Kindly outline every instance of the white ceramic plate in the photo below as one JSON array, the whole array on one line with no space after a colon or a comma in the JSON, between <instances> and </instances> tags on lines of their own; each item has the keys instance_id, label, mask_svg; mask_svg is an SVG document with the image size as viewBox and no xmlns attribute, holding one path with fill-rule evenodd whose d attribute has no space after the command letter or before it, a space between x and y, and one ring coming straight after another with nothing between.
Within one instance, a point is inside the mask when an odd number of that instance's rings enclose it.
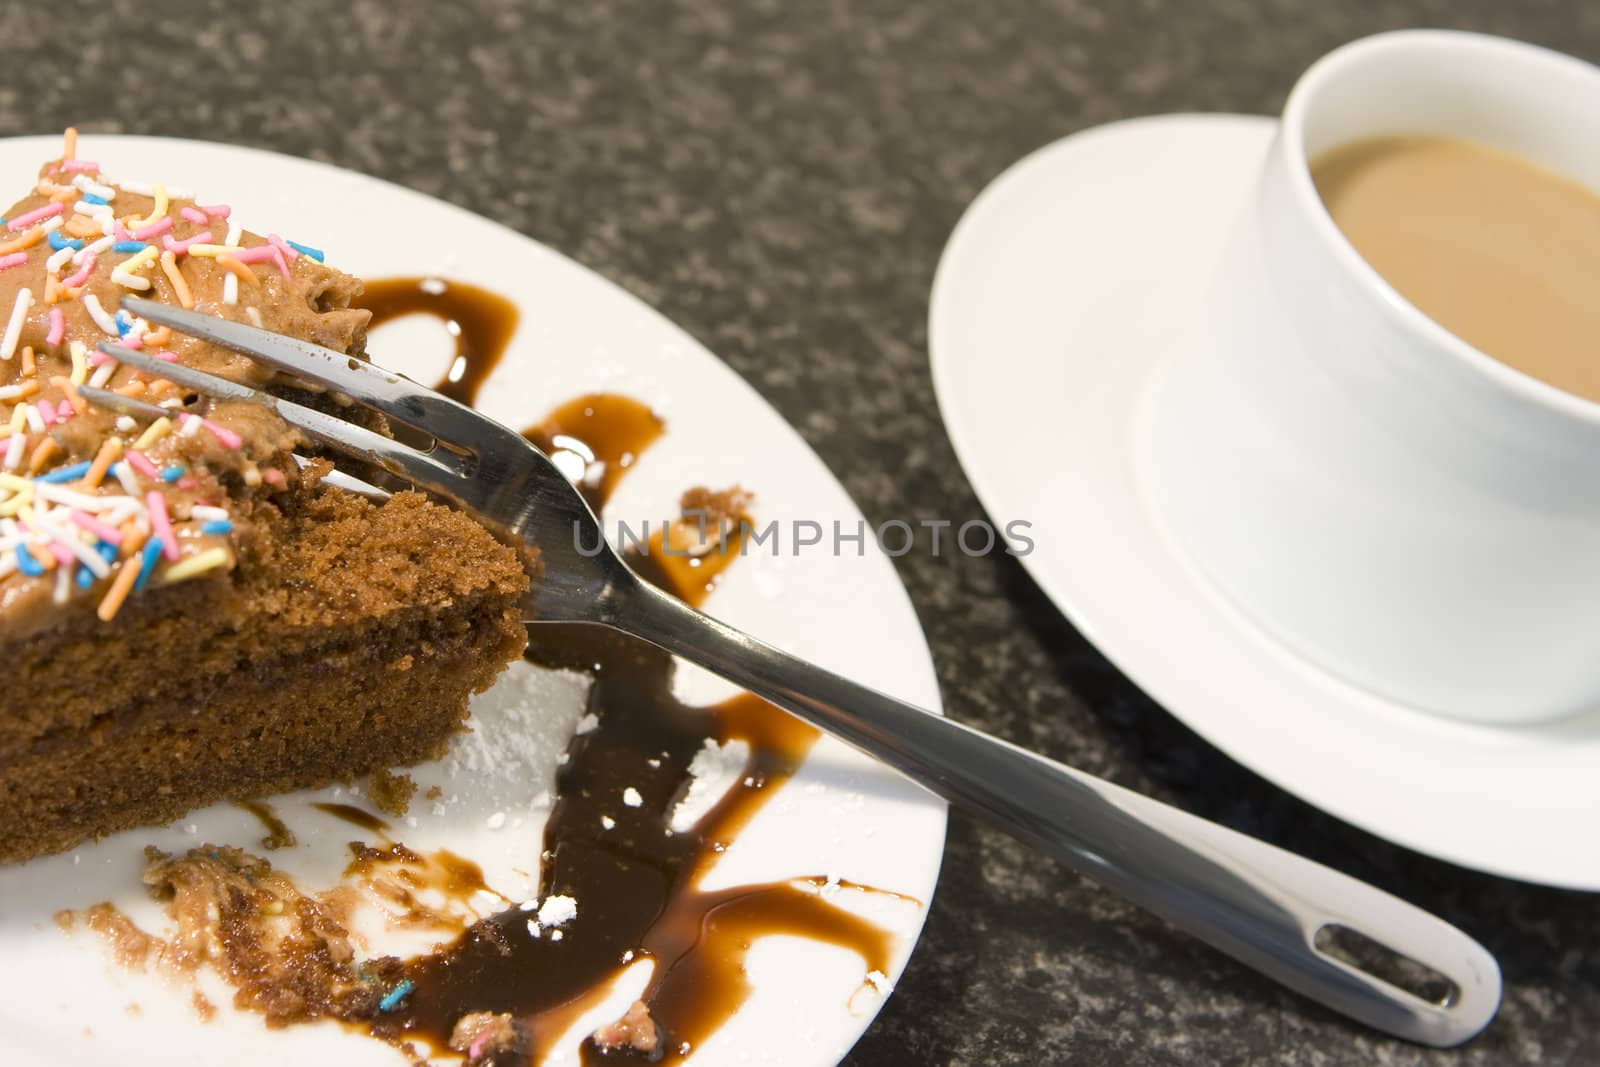
<instances>
[{"instance_id":1,"label":"white ceramic plate","mask_svg":"<svg viewBox=\"0 0 1600 1067\"><path fill-rule=\"evenodd\" d=\"M1211 342L1205 292L1225 231L1247 197L1276 123L1259 117L1174 115L1115 124L1074 135L1034 153L1005 172L972 204L949 240L934 284L930 324L932 370L941 410L961 461L991 515L1032 520L1036 550L1022 561L1052 600L1091 641L1152 697L1226 753L1287 790L1377 835L1443 859L1513 878L1579 889L1600 889L1600 852L1588 846L1600 808L1592 777L1600 761L1600 719L1591 717L1541 728L1493 728L1437 719L1386 703L1306 664L1236 615L1192 568L1165 531L1144 470L1142 418L1167 365Z\"/></svg>"},{"instance_id":2,"label":"white ceramic plate","mask_svg":"<svg viewBox=\"0 0 1600 1067\"><path fill-rule=\"evenodd\" d=\"M523 317L508 353L481 396L488 414L524 426L564 399L593 390L620 391L651 404L667 421L668 433L642 460L613 499L610 513L634 523L674 515L679 492L693 485L742 485L757 492L756 518L856 522L861 515L817 457L756 393L697 342L627 293L556 253L508 229L420 194L326 165L233 147L164 139L85 137L80 151L119 178L170 181L213 201L227 200L245 228L275 231L327 250L330 262L365 277L432 274L486 286L515 300ZM200 1021L188 987L114 966L97 936L57 930L52 914L109 899L149 928L164 929L163 916L145 899L138 880L146 844L177 851L207 840L255 848L262 826L234 807L218 805L170 827L125 833L69 854L0 869L0 1063L13 1067L112 1062L124 1065L333 1063L395 1067L408 1062L395 1048L329 1024L268 1031L258 1016L233 1010L225 990L210 997L222 1008L211 1022ZM944 837L944 806L834 742L824 740L709 874L708 887L829 874L931 903ZM542 826L534 798L552 786L555 763L573 731L584 687L581 677L518 667L474 706L478 760L463 750L412 775L422 787L438 782L450 799L442 815L420 800L397 838L420 850L447 847L480 864L492 889L522 900L536 881ZM713 613L797 653L925 707L939 706L935 675L912 608L887 558L812 552L794 558L752 554L732 567L708 606ZM760 1063L812 1067L836 1063L874 1016L881 998L863 989L863 962L850 952L805 941L774 937L754 947L747 966L756 991L740 1012L691 1056L696 1065ZM351 827L308 806L335 796L327 790L272 801L302 844L268 855L310 890L331 886L347 860ZM413 318L375 332L369 348L391 366L431 381L447 363L446 337L432 320ZM926 908L843 891L833 899L899 933L895 979L919 933ZM0 169L20 195L41 163L60 151L56 137L0 141ZM679 692L706 704L727 695L720 682L683 671ZM645 978L634 972L600 1016L616 1016ZM573 1062L576 1030L550 1062ZM495 812L510 813L502 829L487 829Z\"/></svg>"}]
</instances>

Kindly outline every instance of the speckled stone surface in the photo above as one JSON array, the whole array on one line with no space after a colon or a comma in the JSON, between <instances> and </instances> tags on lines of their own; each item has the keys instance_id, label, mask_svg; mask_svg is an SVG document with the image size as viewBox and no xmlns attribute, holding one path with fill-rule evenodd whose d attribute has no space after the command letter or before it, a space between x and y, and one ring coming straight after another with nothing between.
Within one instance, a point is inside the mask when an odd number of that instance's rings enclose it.
<instances>
[{"instance_id":1,"label":"speckled stone surface","mask_svg":"<svg viewBox=\"0 0 1600 1067\"><path fill-rule=\"evenodd\" d=\"M1083 127L1126 116L1177 110L1275 112L1298 71L1335 44L1382 28L1443 24L1501 33L1600 57L1600 6L1586 0L1294 0L971 2L965 0L564 3L506 0L202 3L103 0L64 19L61 5L8 4L0 57L0 135L82 130L193 136L277 149L366 171L497 217L629 287L700 338L757 386L802 431L872 519L969 518L981 514L941 428L926 367L926 302L938 254L963 208L985 183L1027 151ZM964 818L953 819L943 880L924 938L898 991L848 1062L852 1064L1487 1064L1600 1062L1600 897L1521 886L1423 859L1329 819L1239 768L1142 696L1061 619L1011 558L963 559L913 553L898 561L935 653L949 713L1063 760L1365 877L1461 924L1500 956L1508 983L1504 1009L1490 1030L1461 1052L1426 1052L1351 1027Z\"/></svg>"}]
</instances>

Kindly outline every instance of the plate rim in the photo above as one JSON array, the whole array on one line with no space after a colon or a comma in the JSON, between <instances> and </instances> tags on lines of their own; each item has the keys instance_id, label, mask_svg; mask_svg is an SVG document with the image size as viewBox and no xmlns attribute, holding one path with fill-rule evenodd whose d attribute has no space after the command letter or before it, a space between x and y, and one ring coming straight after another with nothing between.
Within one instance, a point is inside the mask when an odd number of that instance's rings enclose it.
<instances>
[{"instance_id":1,"label":"plate rim","mask_svg":"<svg viewBox=\"0 0 1600 1067\"><path fill-rule=\"evenodd\" d=\"M187 151L196 149L246 157L275 167L302 168L342 182L354 177L434 213L441 211L477 226L491 226L519 244L523 253L544 258L558 269L579 273L606 293L608 300L621 300L682 347L701 356L708 371L719 375L777 436L787 435L828 488L838 494L855 514L865 519L865 514L845 484L795 426L755 386L699 338L637 294L605 274L532 235L445 199L355 168L257 146L196 138L90 131L82 139L96 146L96 155L111 160L118 144L136 145L148 151L170 146ZM919 789L917 803L926 805L928 818L936 820L936 834L930 834L927 885L915 918L904 925L903 947L887 988L863 1011L848 1007L851 1026L839 1028L839 1059L849 1055L877 1018L921 946L942 876L948 841L949 805ZM929 698L921 705L935 714L945 715L944 700L934 654L912 596L897 568L885 558L878 561L886 577L883 595L897 599L909 626L904 639L915 642L910 650L922 679L904 681L924 686ZM38 161L54 158L60 134L24 134L0 138L0 149L35 152ZM830 1051L819 1048L820 1058L799 1063L837 1064Z\"/></svg>"}]
</instances>

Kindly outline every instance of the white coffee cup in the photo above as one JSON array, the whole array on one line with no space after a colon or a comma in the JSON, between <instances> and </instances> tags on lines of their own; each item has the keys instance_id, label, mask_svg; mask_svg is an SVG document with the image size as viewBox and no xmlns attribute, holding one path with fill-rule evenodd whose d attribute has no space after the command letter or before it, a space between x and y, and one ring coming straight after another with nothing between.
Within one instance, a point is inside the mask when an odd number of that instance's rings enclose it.
<instances>
[{"instance_id":1,"label":"white coffee cup","mask_svg":"<svg viewBox=\"0 0 1600 1067\"><path fill-rule=\"evenodd\" d=\"M1600 190L1600 67L1527 44L1457 32L1402 31L1356 41L1319 60L1298 81L1216 277L1214 342L1175 360L1152 403L1153 501L1178 546L1223 595L1266 631L1317 665L1392 701L1444 715L1503 724L1533 723L1600 707L1600 407L1489 359L1411 306L1367 264L1337 229L1313 187L1307 160L1354 139L1393 134L1439 134L1499 147Z\"/></svg>"}]
</instances>

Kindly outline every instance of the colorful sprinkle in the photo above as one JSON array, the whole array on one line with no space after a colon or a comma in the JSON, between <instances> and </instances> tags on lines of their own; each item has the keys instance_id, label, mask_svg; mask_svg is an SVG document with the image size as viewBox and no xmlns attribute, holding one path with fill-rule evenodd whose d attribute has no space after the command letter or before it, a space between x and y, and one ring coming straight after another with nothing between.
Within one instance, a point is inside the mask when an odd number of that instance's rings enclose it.
<instances>
[{"instance_id":1,"label":"colorful sprinkle","mask_svg":"<svg viewBox=\"0 0 1600 1067\"><path fill-rule=\"evenodd\" d=\"M325 262L325 256L323 251L291 240L286 242L292 249L305 255L320 263Z\"/></svg>"},{"instance_id":2,"label":"colorful sprinkle","mask_svg":"<svg viewBox=\"0 0 1600 1067\"><path fill-rule=\"evenodd\" d=\"M20 231L49 218L61 215L64 210L64 205L60 203L54 203L33 210L7 220L6 229L12 232Z\"/></svg>"},{"instance_id":3,"label":"colorful sprinkle","mask_svg":"<svg viewBox=\"0 0 1600 1067\"><path fill-rule=\"evenodd\" d=\"M232 522L227 519L215 519L204 522L199 529L203 535L214 536L226 535L231 533L233 528Z\"/></svg>"},{"instance_id":4,"label":"colorful sprinkle","mask_svg":"<svg viewBox=\"0 0 1600 1067\"><path fill-rule=\"evenodd\" d=\"M132 253L144 251L148 246L144 241L128 240L126 241L117 241L112 244L111 251L118 253Z\"/></svg>"},{"instance_id":5,"label":"colorful sprinkle","mask_svg":"<svg viewBox=\"0 0 1600 1067\"><path fill-rule=\"evenodd\" d=\"M414 989L414 983L409 979L403 979L379 1001L379 1010L386 1013L394 1011L401 1003Z\"/></svg>"},{"instance_id":6,"label":"colorful sprinkle","mask_svg":"<svg viewBox=\"0 0 1600 1067\"><path fill-rule=\"evenodd\" d=\"M71 249L75 251L83 247L84 241L77 239L68 238L56 231L51 231L47 236L47 241L52 249L59 251L66 249Z\"/></svg>"},{"instance_id":7,"label":"colorful sprinkle","mask_svg":"<svg viewBox=\"0 0 1600 1067\"><path fill-rule=\"evenodd\" d=\"M9 360L14 357L19 339L21 330L33 301L32 291L26 286L18 291L11 315L3 334L0 338L0 360Z\"/></svg>"}]
</instances>

